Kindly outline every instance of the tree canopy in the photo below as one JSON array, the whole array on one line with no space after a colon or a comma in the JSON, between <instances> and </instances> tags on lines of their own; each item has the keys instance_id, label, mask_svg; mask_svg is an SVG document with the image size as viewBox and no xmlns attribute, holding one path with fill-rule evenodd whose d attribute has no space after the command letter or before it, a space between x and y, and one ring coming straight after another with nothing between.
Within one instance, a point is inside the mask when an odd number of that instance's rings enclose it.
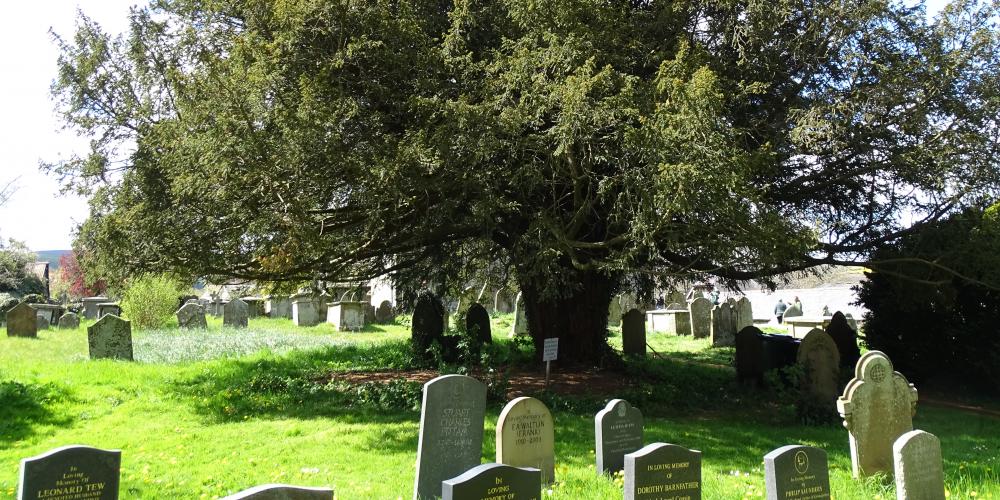
<instances>
[{"instance_id":1,"label":"tree canopy","mask_svg":"<svg viewBox=\"0 0 1000 500\"><path fill-rule=\"evenodd\" d=\"M608 303L615 291L708 276L736 285L827 264L865 263L872 249L964 207L997 196L998 108L1000 97L996 4L958 0L929 22L922 5L866 0L819 2L788 0L697 1L491 0L317 0L222 2L207 0L161 0L133 12L130 32L113 39L83 15L73 40L64 40L53 94L68 125L93 137L91 153L49 167L77 189L92 189L91 214L80 235L90 264L108 272L179 271L204 276L280 281L320 278L359 279L390 272L403 279L453 279L472 269L510 268L524 295L532 336L567 336L567 358L594 362L603 347Z\"/></svg>"}]
</instances>

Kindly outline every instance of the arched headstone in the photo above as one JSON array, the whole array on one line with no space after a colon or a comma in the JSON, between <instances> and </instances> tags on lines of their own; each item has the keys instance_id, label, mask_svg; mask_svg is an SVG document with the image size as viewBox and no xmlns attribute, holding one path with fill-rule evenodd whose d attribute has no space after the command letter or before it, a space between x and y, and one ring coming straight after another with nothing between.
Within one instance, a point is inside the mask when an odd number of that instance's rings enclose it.
<instances>
[{"instance_id":1,"label":"arched headstone","mask_svg":"<svg viewBox=\"0 0 1000 500\"><path fill-rule=\"evenodd\" d=\"M710 300L703 297L698 297L689 303L690 320L693 338L705 338L710 336L712 319L712 310L713 306Z\"/></svg>"},{"instance_id":2,"label":"arched headstone","mask_svg":"<svg viewBox=\"0 0 1000 500\"><path fill-rule=\"evenodd\" d=\"M541 470L542 484L551 484L554 480L554 430L552 416L545 404L535 398L527 397L519 397L509 402L502 411L496 424L496 462L517 467L531 467Z\"/></svg>"},{"instance_id":3,"label":"arched headstone","mask_svg":"<svg viewBox=\"0 0 1000 500\"><path fill-rule=\"evenodd\" d=\"M840 362L842 366L854 366L860 357L860 350L857 341L857 332L850 325L845 315L838 311L832 317L826 329L826 331L832 339L836 346L839 353Z\"/></svg>"},{"instance_id":4,"label":"arched headstone","mask_svg":"<svg viewBox=\"0 0 1000 500\"><path fill-rule=\"evenodd\" d=\"M444 322L445 312L441 302L429 290L424 290L418 295L415 305L411 325L411 338L415 352L418 356L426 358L430 355L428 351L435 340L443 344L445 326Z\"/></svg>"},{"instance_id":5,"label":"arched headstone","mask_svg":"<svg viewBox=\"0 0 1000 500\"><path fill-rule=\"evenodd\" d=\"M223 307L223 325L235 328L246 328L248 325L249 311L249 306L243 301L239 299L233 299Z\"/></svg>"},{"instance_id":6,"label":"arched headstone","mask_svg":"<svg viewBox=\"0 0 1000 500\"><path fill-rule=\"evenodd\" d=\"M807 333L800 343L797 355L797 362L804 370L804 376L805 392L821 403L828 403L832 407L839 393L840 356L835 343L831 336L821 329L813 329Z\"/></svg>"},{"instance_id":7,"label":"arched headstone","mask_svg":"<svg viewBox=\"0 0 1000 500\"><path fill-rule=\"evenodd\" d=\"M466 331L473 335L483 344L492 344L492 339L490 317L484 306L478 303L473 303L466 313Z\"/></svg>"}]
</instances>

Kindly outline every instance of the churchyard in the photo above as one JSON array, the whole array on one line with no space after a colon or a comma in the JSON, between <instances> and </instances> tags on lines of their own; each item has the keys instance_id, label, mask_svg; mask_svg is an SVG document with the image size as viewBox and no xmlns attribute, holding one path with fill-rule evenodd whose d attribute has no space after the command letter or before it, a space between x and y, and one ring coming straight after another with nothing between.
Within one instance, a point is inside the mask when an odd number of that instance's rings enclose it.
<instances>
[{"instance_id":1,"label":"churchyard","mask_svg":"<svg viewBox=\"0 0 1000 500\"><path fill-rule=\"evenodd\" d=\"M629 358L618 372L552 373L553 392L537 389L544 372L532 359L530 343L506 338L514 317L509 314L492 317L493 343L484 347L485 367L468 372L448 363L433 369L415 366L410 349L410 317L401 315L394 324L370 324L358 332L337 332L330 323L298 328L289 319L251 318L246 329L223 326L221 318L207 316L207 329L137 330L130 335L134 361L90 358L87 331L95 322L84 318L76 328L39 330L36 338L0 337L0 390L8 404L0 409L0 497L17 495L20 461L70 444L120 451L120 498L220 498L261 484L280 483L334 489L338 498L412 498L418 470L432 490L437 479L446 480L444 498L470 498L468 491L488 479L494 494L509 493L523 484L541 484L544 498L640 498L663 491L700 492L702 498L765 498L768 492L803 487L790 470L806 470L815 481L825 455L832 498L895 498L892 474L878 473L854 479L848 432L837 419L812 426L801 423L785 392L737 383L732 363L737 347L711 347L711 339L647 332L647 343L658 354ZM911 426L939 439L947 498L1000 498L1000 417L919 403ZM497 461L538 463L544 471L532 476L515 469L483 465L462 476L433 468L461 456L465 468ZM422 384L448 372L467 374L434 380L440 396L422 397ZM677 486L656 484L652 473L667 470ZM929 438L917 432L906 439L906 446L922 446ZM622 350L621 327L612 327L610 344ZM425 415L441 415L440 421L430 417L426 435L420 432ZM497 428L514 430L513 435L498 440ZM595 442L595 415L602 434L604 441ZM460 389L440 381L458 380ZM786 471L771 478L768 470ZM598 463L608 472L597 474Z\"/></svg>"}]
</instances>

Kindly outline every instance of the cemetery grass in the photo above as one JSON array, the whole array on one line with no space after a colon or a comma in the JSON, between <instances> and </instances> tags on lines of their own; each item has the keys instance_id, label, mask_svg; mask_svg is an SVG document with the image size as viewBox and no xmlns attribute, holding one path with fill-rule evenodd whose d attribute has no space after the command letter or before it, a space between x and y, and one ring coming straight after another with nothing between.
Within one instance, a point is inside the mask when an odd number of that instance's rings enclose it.
<instances>
[{"instance_id":1,"label":"cemetery grass","mask_svg":"<svg viewBox=\"0 0 1000 500\"><path fill-rule=\"evenodd\" d=\"M37 340L0 337L0 498L14 497L19 460L65 444L83 444L123 450L122 498L215 498L258 484L273 482L334 487L339 499L411 497L419 420L420 382L384 381L347 385L332 376L350 370L390 371L411 369L406 325L373 326L356 333L335 332L327 325L299 329L286 320L252 319L247 330L229 330L210 317L208 333L170 328L134 333L137 363L87 360L85 324L75 331L43 330ZM793 410L768 393L737 388L728 365L732 350L707 349L707 341L652 335L649 342L665 358L626 363L625 374L636 382L616 396L626 398L646 414L646 442L670 442L703 451L704 498L756 498L764 495L762 455L781 445L799 443L822 447L829 452L833 498L893 498L893 487L881 478L852 481L846 432L836 423L809 427L798 423ZM946 481L951 498L1000 498L1000 420L993 417L920 405L914 426L938 435L943 446ZM556 429L557 481L547 499L621 498L621 478L598 477L593 471L593 414L605 405L607 394L559 395L538 394L553 410ZM498 396L488 404L482 461L493 461L495 422L504 402ZM500 334L492 351L498 367L505 361L524 361ZM502 376L492 381L502 390Z\"/></svg>"}]
</instances>

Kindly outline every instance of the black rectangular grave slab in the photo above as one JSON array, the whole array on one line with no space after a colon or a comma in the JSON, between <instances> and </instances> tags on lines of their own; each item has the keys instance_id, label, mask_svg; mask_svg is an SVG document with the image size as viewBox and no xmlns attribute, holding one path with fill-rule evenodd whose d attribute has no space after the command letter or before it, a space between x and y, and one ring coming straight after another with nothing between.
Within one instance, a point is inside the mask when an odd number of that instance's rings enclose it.
<instances>
[{"instance_id":1,"label":"black rectangular grave slab","mask_svg":"<svg viewBox=\"0 0 1000 500\"><path fill-rule=\"evenodd\" d=\"M827 500L831 498L827 460L827 453L822 449L808 446L788 445L774 450L764 456L767 499L772 500Z\"/></svg>"},{"instance_id":2,"label":"black rectangular grave slab","mask_svg":"<svg viewBox=\"0 0 1000 500\"><path fill-rule=\"evenodd\" d=\"M477 466L456 477L442 482L442 500L538 500L541 496L541 470L533 468L521 468L495 463L490 463Z\"/></svg>"},{"instance_id":3,"label":"black rectangular grave slab","mask_svg":"<svg viewBox=\"0 0 1000 500\"><path fill-rule=\"evenodd\" d=\"M653 443L625 456L624 500L656 499L697 500L701 498L702 485L701 466L701 452L666 443Z\"/></svg>"},{"instance_id":4,"label":"black rectangular grave slab","mask_svg":"<svg viewBox=\"0 0 1000 500\"><path fill-rule=\"evenodd\" d=\"M118 500L119 490L121 454L120 450L105 450L84 446L73 445L55 449L40 455L21 460L17 500Z\"/></svg>"}]
</instances>

